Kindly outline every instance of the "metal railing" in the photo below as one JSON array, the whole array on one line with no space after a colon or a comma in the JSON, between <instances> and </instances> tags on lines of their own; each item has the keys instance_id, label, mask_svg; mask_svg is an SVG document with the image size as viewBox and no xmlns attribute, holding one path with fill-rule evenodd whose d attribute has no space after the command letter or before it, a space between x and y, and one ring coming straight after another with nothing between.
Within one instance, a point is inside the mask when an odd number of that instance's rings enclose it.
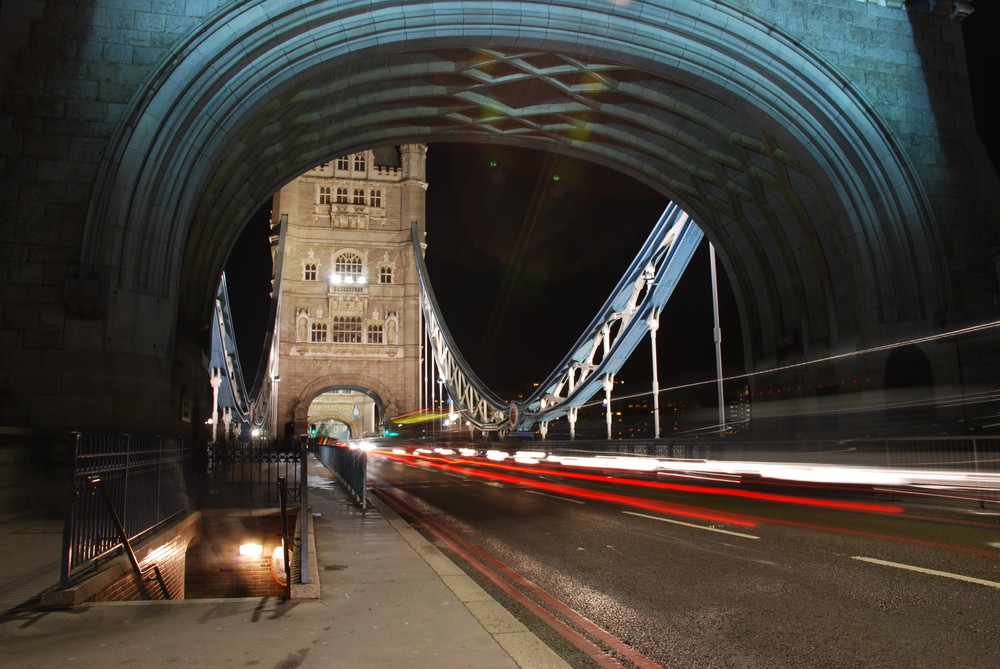
<instances>
[{"instance_id":1,"label":"metal railing","mask_svg":"<svg viewBox=\"0 0 1000 669\"><path fill-rule=\"evenodd\" d=\"M344 483L362 509L367 509L367 494L366 490L367 468L367 455L364 449L352 449L341 443L324 439L310 439L309 448L314 452L324 465L339 477Z\"/></svg>"},{"instance_id":2,"label":"metal railing","mask_svg":"<svg viewBox=\"0 0 1000 669\"><path fill-rule=\"evenodd\" d=\"M103 481L99 476L89 476L88 481L100 494L105 503L105 507L113 522L117 531L121 546L128 558L133 570L142 580L156 580L165 599L170 599L171 597L158 564L154 563L143 568L139 562L132 547L131 542L126 532L111 498ZM149 576L150 572L154 576Z\"/></svg>"},{"instance_id":3,"label":"metal railing","mask_svg":"<svg viewBox=\"0 0 1000 669\"><path fill-rule=\"evenodd\" d=\"M94 477L99 477L106 489L108 505L117 511L122 534L132 541L194 508L196 503L201 450L189 440L158 436L106 435L71 433L72 454L69 499L65 515L60 583L63 588L69 587L73 577L97 561L114 553L121 545L115 519L91 482Z\"/></svg>"},{"instance_id":4,"label":"metal railing","mask_svg":"<svg viewBox=\"0 0 1000 669\"><path fill-rule=\"evenodd\" d=\"M278 478L284 477L288 491L288 500L298 500L301 492L300 465L301 454L297 443L273 439L256 439L244 442L214 442L209 444L207 450L207 463L208 493L204 499L207 506L252 507L279 503Z\"/></svg>"}]
</instances>

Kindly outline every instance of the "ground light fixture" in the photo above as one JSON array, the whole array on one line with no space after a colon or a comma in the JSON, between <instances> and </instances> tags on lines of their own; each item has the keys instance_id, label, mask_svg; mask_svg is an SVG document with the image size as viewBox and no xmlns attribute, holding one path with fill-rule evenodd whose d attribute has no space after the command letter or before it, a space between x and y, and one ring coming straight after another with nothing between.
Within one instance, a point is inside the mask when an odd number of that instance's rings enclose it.
<instances>
[{"instance_id":1,"label":"ground light fixture","mask_svg":"<svg viewBox=\"0 0 1000 669\"><path fill-rule=\"evenodd\" d=\"M263 551L263 545L258 543L246 543L239 546L239 554L242 556L249 556L254 557L262 555Z\"/></svg>"}]
</instances>

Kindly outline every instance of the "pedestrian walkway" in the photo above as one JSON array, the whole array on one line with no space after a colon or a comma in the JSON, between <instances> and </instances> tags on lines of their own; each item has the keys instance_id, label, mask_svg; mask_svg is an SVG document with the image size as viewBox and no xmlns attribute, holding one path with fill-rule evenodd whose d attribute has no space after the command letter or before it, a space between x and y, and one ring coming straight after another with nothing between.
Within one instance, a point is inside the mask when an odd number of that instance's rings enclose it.
<instances>
[{"instance_id":1,"label":"pedestrian walkway","mask_svg":"<svg viewBox=\"0 0 1000 669\"><path fill-rule=\"evenodd\" d=\"M376 508L363 514L319 462L311 458L309 499L318 564L312 565L312 581L319 580L321 598L314 600L255 598L89 604L70 610L42 610L33 606L20 607L0 620L0 655L5 666L24 668L84 665L108 667L141 666L239 667L254 666L313 669L337 667L532 668L564 667L568 666L446 557L388 508L376 502ZM49 520L15 520L0 524L0 540L4 541L0 574L4 612L57 584L61 526Z\"/></svg>"}]
</instances>

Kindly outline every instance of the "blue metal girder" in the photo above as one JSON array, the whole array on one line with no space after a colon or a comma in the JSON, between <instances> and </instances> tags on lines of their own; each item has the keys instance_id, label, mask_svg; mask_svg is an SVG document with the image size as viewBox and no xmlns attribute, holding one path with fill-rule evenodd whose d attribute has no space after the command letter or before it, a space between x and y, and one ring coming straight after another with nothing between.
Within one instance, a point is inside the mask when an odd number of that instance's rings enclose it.
<instances>
[{"instance_id":1,"label":"blue metal girder","mask_svg":"<svg viewBox=\"0 0 1000 669\"><path fill-rule=\"evenodd\" d=\"M412 235L425 319L432 332L436 359L447 368L444 375L449 394L475 428L485 430L525 430L537 423L550 421L586 403L601 389L605 378L614 375L623 365L648 330L648 318L667 303L703 236L697 225L678 207L671 203L663 213L634 260L593 320L562 361L530 397L519 403L506 403L484 385L462 357L444 322L432 290L415 228Z\"/></svg>"},{"instance_id":2,"label":"blue metal girder","mask_svg":"<svg viewBox=\"0 0 1000 669\"><path fill-rule=\"evenodd\" d=\"M666 305L703 236L697 225L677 205L671 204L665 211L643 246L602 308L568 354L533 395L524 401L518 428L526 429L536 422L549 421L585 404L601 389L605 378L618 372L647 332L649 317ZM570 374L580 378L570 387ZM614 333L605 330L618 326L618 331Z\"/></svg>"}]
</instances>

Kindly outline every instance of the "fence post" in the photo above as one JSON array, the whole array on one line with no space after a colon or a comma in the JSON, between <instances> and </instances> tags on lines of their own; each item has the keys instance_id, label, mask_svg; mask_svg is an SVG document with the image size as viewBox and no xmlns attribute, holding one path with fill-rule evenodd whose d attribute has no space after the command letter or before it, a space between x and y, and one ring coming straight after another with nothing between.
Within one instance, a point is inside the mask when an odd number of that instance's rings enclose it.
<instances>
[{"instance_id":1,"label":"fence post","mask_svg":"<svg viewBox=\"0 0 1000 669\"><path fill-rule=\"evenodd\" d=\"M70 572L72 563L73 537L75 526L75 510L77 493L75 484L76 480L76 473L81 436L81 432L71 432L71 460L69 468L69 477L64 516L63 542L61 559L60 580L60 588L65 589L70 586Z\"/></svg>"},{"instance_id":2,"label":"fence post","mask_svg":"<svg viewBox=\"0 0 1000 669\"><path fill-rule=\"evenodd\" d=\"M309 584L308 548L309 544L309 531L308 478L308 454L307 441L299 439L301 475L300 473L300 546L299 550L300 558L300 584Z\"/></svg>"}]
</instances>

